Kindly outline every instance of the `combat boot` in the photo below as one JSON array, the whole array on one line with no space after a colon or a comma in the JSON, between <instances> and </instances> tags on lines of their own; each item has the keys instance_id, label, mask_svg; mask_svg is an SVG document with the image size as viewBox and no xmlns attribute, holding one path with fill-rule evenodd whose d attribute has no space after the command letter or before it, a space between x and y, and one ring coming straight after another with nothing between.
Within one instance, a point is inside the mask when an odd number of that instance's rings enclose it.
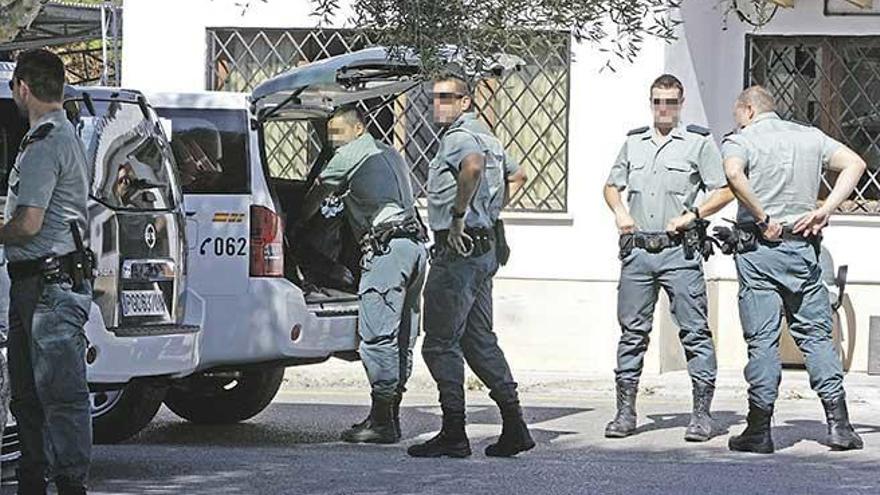
<instances>
[{"instance_id":1,"label":"combat boot","mask_svg":"<svg viewBox=\"0 0 880 495\"><path fill-rule=\"evenodd\" d=\"M693 409L690 421L685 434L685 440L691 442L704 442L710 440L712 433L712 428L711 405L715 390L713 385L698 383L695 382L693 386Z\"/></svg>"},{"instance_id":2,"label":"combat boot","mask_svg":"<svg viewBox=\"0 0 880 495\"><path fill-rule=\"evenodd\" d=\"M605 437L610 438L623 438L629 436L635 431L637 419L635 405L638 388L637 382L630 381L618 380L616 384L617 400L617 412L614 420L608 423L605 430Z\"/></svg>"},{"instance_id":3,"label":"combat boot","mask_svg":"<svg viewBox=\"0 0 880 495\"><path fill-rule=\"evenodd\" d=\"M17 495L46 495L47 491L47 482L44 477L29 475L19 470L17 473L18 479Z\"/></svg>"},{"instance_id":4,"label":"combat boot","mask_svg":"<svg viewBox=\"0 0 880 495\"><path fill-rule=\"evenodd\" d=\"M774 452L774 447L771 434L771 421L773 410L772 406L768 409L763 409L755 404L750 402L746 429L739 435L730 437L728 444L730 450L735 451L759 453L769 454Z\"/></svg>"},{"instance_id":5,"label":"combat boot","mask_svg":"<svg viewBox=\"0 0 880 495\"><path fill-rule=\"evenodd\" d=\"M821 400L826 413L829 437L828 442L831 447L836 450L857 450L863 448L863 442L859 435L855 432L853 427L849 420L847 407L844 394L838 398L829 400Z\"/></svg>"},{"instance_id":6,"label":"combat boot","mask_svg":"<svg viewBox=\"0 0 880 495\"><path fill-rule=\"evenodd\" d=\"M535 443L532 438L522 415L522 410L518 402L513 404L507 405L501 407L502 425L502 432L496 443L487 446L485 450L485 455L493 457L511 457L523 452L530 450L535 447Z\"/></svg>"},{"instance_id":7,"label":"combat boot","mask_svg":"<svg viewBox=\"0 0 880 495\"><path fill-rule=\"evenodd\" d=\"M392 415L393 400L381 398L373 395L370 415L366 423L360 423L342 433L342 440L351 443L367 443L390 444L397 443L400 439L395 430Z\"/></svg>"},{"instance_id":8,"label":"combat boot","mask_svg":"<svg viewBox=\"0 0 880 495\"><path fill-rule=\"evenodd\" d=\"M444 457L464 458L471 455L471 448L465 430L465 418L464 413L444 413L441 431L435 436L424 443L411 446L407 450L408 455L415 457L429 458Z\"/></svg>"},{"instance_id":9,"label":"combat boot","mask_svg":"<svg viewBox=\"0 0 880 495\"><path fill-rule=\"evenodd\" d=\"M56 482L57 491L58 495L86 495L87 493L86 488L80 483L72 482L68 480L62 479L57 479Z\"/></svg>"}]
</instances>

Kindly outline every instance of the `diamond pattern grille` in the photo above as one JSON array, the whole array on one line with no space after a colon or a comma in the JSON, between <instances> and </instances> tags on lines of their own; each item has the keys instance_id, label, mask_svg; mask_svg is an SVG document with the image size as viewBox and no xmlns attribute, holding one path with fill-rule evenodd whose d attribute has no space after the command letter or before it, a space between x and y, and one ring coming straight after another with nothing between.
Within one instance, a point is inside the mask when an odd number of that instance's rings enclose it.
<instances>
[{"instance_id":1,"label":"diamond pattern grille","mask_svg":"<svg viewBox=\"0 0 880 495\"><path fill-rule=\"evenodd\" d=\"M868 170L851 197L840 208L841 213L880 214L880 37L848 37L814 36L799 37L753 36L749 38L746 84L763 84L777 99L778 111L782 117L810 123L850 147L864 158L868 164ZM822 198L827 194L834 182L835 174L827 171L823 177Z\"/></svg>"},{"instance_id":2,"label":"diamond pattern grille","mask_svg":"<svg viewBox=\"0 0 880 495\"><path fill-rule=\"evenodd\" d=\"M477 111L531 178L512 200L509 209L523 211L565 211L567 207L567 166L570 36L560 32L518 32L509 34L504 51L518 55L526 61L525 69L500 78L486 79L475 89ZM208 29L209 58L207 72L207 87L212 90L249 91L262 81L299 65L360 49L371 44L365 35L349 30L307 29L224 29ZM375 100L361 103L368 110L371 132L400 151L410 166L414 190L424 199L428 163L436 152L441 133L432 122L431 87L427 82L391 101ZM266 126L266 156L272 176L294 179L305 177L320 154L323 133L312 122L271 123Z\"/></svg>"}]
</instances>

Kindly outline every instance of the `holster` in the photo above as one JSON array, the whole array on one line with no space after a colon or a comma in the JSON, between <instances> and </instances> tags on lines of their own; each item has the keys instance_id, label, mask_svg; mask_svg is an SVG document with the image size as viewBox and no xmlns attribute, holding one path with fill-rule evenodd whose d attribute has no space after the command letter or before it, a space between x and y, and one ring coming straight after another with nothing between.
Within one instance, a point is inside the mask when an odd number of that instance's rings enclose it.
<instances>
[{"instance_id":1,"label":"holster","mask_svg":"<svg viewBox=\"0 0 880 495\"><path fill-rule=\"evenodd\" d=\"M706 220L702 219L697 219L682 233L684 254L687 260L692 260L698 253L706 262L714 253L714 246L710 237L708 236L707 229L710 223Z\"/></svg>"},{"instance_id":2,"label":"holster","mask_svg":"<svg viewBox=\"0 0 880 495\"><path fill-rule=\"evenodd\" d=\"M495 235L495 250L496 258L500 266L506 265L510 256L510 248L506 240L505 226L502 220L498 219L495 223L493 228Z\"/></svg>"}]
</instances>

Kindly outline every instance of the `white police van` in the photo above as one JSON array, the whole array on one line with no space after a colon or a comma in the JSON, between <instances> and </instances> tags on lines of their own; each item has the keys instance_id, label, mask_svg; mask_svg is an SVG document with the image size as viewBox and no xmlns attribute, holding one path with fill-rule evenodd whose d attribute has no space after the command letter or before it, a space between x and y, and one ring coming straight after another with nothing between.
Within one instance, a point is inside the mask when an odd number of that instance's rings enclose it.
<instances>
[{"instance_id":1,"label":"white police van","mask_svg":"<svg viewBox=\"0 0 880 495\"><path fill-rule=\"evenodd\" d=\"M95 441L112 442L128 438L149 423L161 405L170 379L190 374L197 366L199 335L203 309L198 298L186 289L186 245L183 203L171 151L156 114L139 92L113 88L67 88L64 106L87 150L91 175L89 243L97 258L94 298L86 331L89 344L86 356L88 379L91 390ZM0 62L0 192L0 206L5 202L6 176L16 157L20 142L29 127L15 107L8 84L14 65ZM1 298L8 297L9 283L2 265ZM15 455L4 444L3 459ZM13 441L14 427L7 432Z\"/></svg>"}]
</instances>

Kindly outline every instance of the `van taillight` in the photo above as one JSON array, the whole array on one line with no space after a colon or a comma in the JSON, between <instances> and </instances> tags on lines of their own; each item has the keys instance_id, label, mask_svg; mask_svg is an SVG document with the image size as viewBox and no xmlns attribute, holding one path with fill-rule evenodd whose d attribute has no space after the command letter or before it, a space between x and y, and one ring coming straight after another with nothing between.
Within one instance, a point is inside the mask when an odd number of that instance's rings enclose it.
<instances>
[{"instance_id":1,"label":"van taillight","mask_svg":"<svg viewBox=\"0 0 880 495\"><path fill-rule=\"evenodd\" d=\"M284 261L283 254L283 231L281 218L274 211L262 206L251 206L250 211L250 277L282 277Z\"/></svg>"}]
</instances>

